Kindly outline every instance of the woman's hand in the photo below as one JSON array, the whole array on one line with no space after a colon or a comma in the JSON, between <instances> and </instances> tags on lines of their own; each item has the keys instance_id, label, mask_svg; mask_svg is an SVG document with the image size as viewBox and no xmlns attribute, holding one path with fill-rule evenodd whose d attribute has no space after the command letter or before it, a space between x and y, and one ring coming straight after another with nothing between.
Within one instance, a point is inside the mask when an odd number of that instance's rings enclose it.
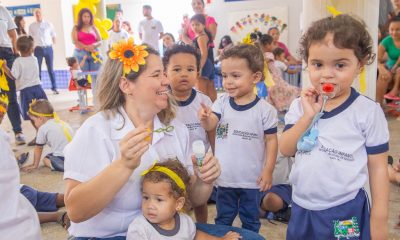
<instances>
[{"instance_id":1,"label":"woman's hand","mask_svg":"<svg viewBox=\"0 0 400 240\"><path fill-rule=\"evenodd\" d=\"M221 173L221 169L218 161L217 158L210 153L207 153L204 158L203 160L203 164L201 167L197 166L197 161L194 155L192 156L192 160L195 172L198 177L204 182L208 184L213 184L215 180L219 177Z\"/></svg>"},{"instance_id":2,"label":"woman's hand","mask_svg":"<svg viewBox=\"0 0 400 240\"><path fill-rule=\"evenodd\" d=\"M132 170L136 169L140 164L142 155L148 150L149 146L149 142L144 139L150 136L150 132L146 130L145 126L142 125L127 134L119 143L121 155L120 159L118 161L125 167Z\"/></svg>"},{"instance_id":3,"label":"woman's hand","mask_svg":"<svg viewBox=\"0 0 400 240\"><path fill-rule=\"evenodd\" d=\"M314 87L309 87L311 88L306 89L301 92L301 101L304 113L304 117L305 116L312 119L321 109L322 107L322 97L319 93Z\"/></svg>"},{"instance_id":4,"label":"woman's hand","mask_svg":"<svg viewBox=\"0 0 400 240\"><path fill-rule=\"evenodd\" d=\"M379 65L378 70L379 68L379 73L381 76L383 80L388 81L392 78L392 75L390 71L382 64L383 65Z\"/></svg>"},{"instance_id":5,"label":"woman's hand","mask_svg":"<svg viewBox=\"0 0 400 240\"><path fill-rule=\"evenodd\" d=\"M242 239L242 238L239 233L231 231L229 231L229 232L225 234L222 238L219 239L223 240L235 240Z\"/></svg>"}]
</instances>

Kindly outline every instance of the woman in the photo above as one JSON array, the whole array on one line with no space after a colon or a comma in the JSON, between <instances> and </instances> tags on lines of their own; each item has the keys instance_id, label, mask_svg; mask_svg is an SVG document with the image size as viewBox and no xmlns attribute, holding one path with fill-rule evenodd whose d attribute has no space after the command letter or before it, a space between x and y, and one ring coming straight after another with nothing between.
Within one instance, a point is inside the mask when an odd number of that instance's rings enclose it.
<instances>
[{"instance_id":1,"label":"woman","mask_svg":"<svg viewBox=\"0 0 400 240\"><path fill-rule=\"evenodd\" d=\"M25 35L27 34L24 28L25 28L25 21L22 15L17 15L16 17L15 15L14 21L17 27L16 32L17 30L17 35L20 36Z\"/></svg>"},{"instance_id":2,"label":"woman","mask_svg":"<svg viewBox=\"0 0 400 240\"><path fill-rule=\"evenodd\" d=\"M267 34L273 37L273 44L274 48L278 47L284 49L285 53L285 57L289 62L290 65L294 65L301 64L302 62L294 57L290 54L289 50L285 44L281 42L279 42L280 32L278 28L276 27L270 27Z\"/></svg>"},{"instance_id":3,"label":"woman","mask_svg":"<svg viewBox=\"0 0 400 240\"><path fill-rule=\"evenodd\" d=\"M128 32L129 35L132 36L133 36L134 33L133 32L131 28L130 22L128 21L123 21L122 24L122 29L123 29Z\"/></svg>"},{"instance_id":4,"label":"woman","mask_svg":"<svg viewBox=\"0 0 400 240\"><path fill-rule=\"evenodd\" d=\"M94 71L98 71L101 65L102 59L99 53L98 47L101 45L101 39L99 31L94 25L93 20L94 20L93 15L89 9L84 8L79 11L78 16L78 23L74 27L72 31L72 40L75 47L73 56L77 58L80 63L86 54L87 57L84 65L81 70L85 72ZM92 76L92 88L93 96L96 96L96 76L94 73Z\"/></svg>"},{"instance_id":5,"label":"woman","mask_svg":"<svg viewBox=\"0 0 400 240\"><path fill-rule=\"evenodd\" d=\"M169 49L175 44L175 40L174 36L170 33L166 33L162 36L163 46L163 53L165 53L165 51Z\"/></svg>"},{"instance_id":6,"label":"woman","mask_svg":"<svg viewBox=\"0 0 400 240\"><path fill-rule=\"evenodd\" d=\"M400 100L400 97L398 96L400 84L400 71L399 67L400 45L400 17L396 16L391 19L389 26L389 36L382 40L378 48L378 68L379 74L377 83L376 96L376 101L381 104L383 104L383 99L385 98L393 100ZM394 84L388 94L386 94L390 84ZM387 60L384 59L385 55L387 55Z\"/></svg>"},{"instance_id":7,"label":"woman","mask_svg":"<svg viewBox=\"0 0 400 240\"><path fill-rule=\"evenodd\" d=\"M190 192L192 204L196 206L206 202L211 193L213 183L220 174L220 166L216 158L209 154L205 157L202 168L194 167L188 151L188 144L189 140L186 126L174 120L175 112L169 93L169 81L164 75L163 64L157 52L149 46L145 51L143 45L135 46L131 38L127 43L118 45L115 49L112 49L99 77L99 112L87 120L77 132L72 141L65 149L65 174L66 186L65 201L68 214L72 222L69 232L78 240L85 240L94 237L98 239L125 239L129 224L140 214L141 203L140 182L141 173L153 165L155 161L164 161L169 158L176 158L184 164L192 175L192 183ZM230 228L210 227L208 224L199 228L212 231L219 229L223 236ZM216 239L203 232L198 231L195 239Z\"/></svg>"},{"instance_id":8,"label":"woman","mask_svg":"<svg viewBox=\"0 0 400 240\"><path fill-rule=\"evenodd\" d=\"M229 48L233 46L234 45L230 36L228 35L226 35L221 38L220 43L218 47L216 61L217 62L219 61L219 57L223 52L224 50Z\"/></svg>"}]
</instances>

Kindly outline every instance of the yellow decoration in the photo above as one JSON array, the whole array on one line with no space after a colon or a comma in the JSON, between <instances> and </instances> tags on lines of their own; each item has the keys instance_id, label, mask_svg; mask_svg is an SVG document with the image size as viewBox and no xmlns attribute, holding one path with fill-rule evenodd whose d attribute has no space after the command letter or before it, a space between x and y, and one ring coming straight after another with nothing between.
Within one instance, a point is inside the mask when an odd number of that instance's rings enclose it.
<instances>
[{"instance_id":1,"label":"yellow decoration","mask_svg":"<svg viewBox=\"0 0 400 240\"><path fill-rule=\"evenodd\" d=\"M86 1L80 0L76 6L75 4L74 11L74 16L76 23L78 20L78 16L81 9L86 8L90 10L94 17L96 14L97 10L95 5L88 1Z\"/></svg>"},{"instance_id":2,"label":"yellow decoration","mask_svg":"<svg viewBox=\"0 0 400 240\"><path fill-rule=\"evenodd\" d=\"M102 20L98 19L100 18L95 18L94 20L94 24L97 28L99 31L101 38L104 40L108 39L109 36L108 31L109 30L111 29L113 24L111 20L107 18Z\"/></svg>"},{"instance_id":3,"label":"yellow decoration","mask_svg":"<svg viewBox=\"0 0 400 240\"><path fill-rule=\"evenodd\" d=\"M367 88L366 77L366 70L364 67L360 74L359 78L360 86L360 92L363 94L365 94Z\"/></svg>"},{"instance_id":4,"label":"yellow decoration","mask_svg":"<svg viewBox=\"0 0 400 240\"><path fill-rule=\"evenodd\" d=\"M3 70L3 65L5 62L4 60L0 59L0 89L5 91L9 91L9 88L8 83L6 78L4 68Z\"/></svg>"},{"instance_id":5,"label":"yellow decoration","mask_svg":"<svg viewBox=\"0 0 400 240\"><path fill-rule=\"evenodd\" d=\"M110 59L119 59L123 64L123 75L129 74L131 71L138 72L139 70L139 65L143 65L146 63L145 59L149 54L145 49L148 47L144 45L135 45L133 38L130 38L126 40L121 40L118 42L113 44L111 50L109 54Z\"/></svg>"},{"instance_id":6,"label":"yellow decoration","mask_svg":"<svg viewBox=\"0 0 400 240\"><path fill-rule=\"evenodd\" d=\"M88 83L92 84L90 83L92 83L92 78L90 74L89 73L87 77Z\"/></svg>"},{"instance_id":7,"label":"yellow decoration","mask_svg":"<svg viewBox=\"0 0 400 240\"><path fill-rule=\"evenodd\" d=\"M102 62L102 60L99 52L97 51L93 51L95 52L91 52L91 56L93 59L95 64L96 62L97 64L97 62L101 64Z\"/></svg>"},{"instance_id":8,"label":"yellow decoration","mask_svg":"<svg viewBox=\"0 0 400 240\"><path fill-rule=\"evenodd\" d=\"M142 172L141 175L142 177L150 172L155 171L161 172L165 174L170 178L176 183L178 187L185 191L186 191L186 187L184 183L180 177L173 171L170 169L166 167L160 166L155 166L155 162L149 169Z\"/></svg>"},{"instance_id":9,"label":"yellow decoration","mask_svg":"<svg viewBox=\"0 0 400 240\"><path fill-rule=\"evenodd\" d=\"M333 6L328 6L330 5L326 6L327 10L334 16L332 17L335 17L343 13L339 11Z\"/></svg>"},{"instance_id":10,"label":"yellow decoration","mask_svg":"<svg viewBox=\"0 0 400 240\"><path fill-rule=\"evenodd\" d=\"M6 94L0 94L0 113L5 113L7 111L7 107L9 102L8 97Z\"/></svg>"}]
</instances>

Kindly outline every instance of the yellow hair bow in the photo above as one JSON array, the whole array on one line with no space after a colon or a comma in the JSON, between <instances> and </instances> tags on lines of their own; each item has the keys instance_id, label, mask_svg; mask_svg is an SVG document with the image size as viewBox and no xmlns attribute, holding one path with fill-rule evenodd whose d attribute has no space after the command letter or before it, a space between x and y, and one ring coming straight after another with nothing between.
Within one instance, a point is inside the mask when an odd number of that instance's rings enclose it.
<instances>
[{"instance_id":1,"label":"yellow hair bow","mask_svg":"<svg viewBox=\"0 0 400 240\"><path fill-rule=\"evenodd\" d=\"M143 176L149 173L150 172L156 171L161 172L165 174L170 178L176 183L178 187L185 191L186 191L186 187L183 181L175 172L168 168L163 166L156 166L156 160L151 167L141 173L141 176Z\"/></svg>"}]
</instances>

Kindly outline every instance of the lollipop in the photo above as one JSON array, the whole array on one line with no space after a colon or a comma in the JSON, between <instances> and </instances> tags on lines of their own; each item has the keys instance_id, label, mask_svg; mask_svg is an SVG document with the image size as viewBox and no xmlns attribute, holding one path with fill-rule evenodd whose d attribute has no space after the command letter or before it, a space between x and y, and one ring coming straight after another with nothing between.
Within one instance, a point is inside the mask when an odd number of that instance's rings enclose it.
<instances>
[{"instance_id":1,"label":"lollipop","mask_svg":"<svg viewBox=\"0 0 400 240\"><path fill-rule=\"evenodd\" d=\"M324 83L322 86L322 88L323 92L327 93L331 93L333 92L335 87L334 86L333 84L329 83Z\"/></svg>"}]
</instances>

